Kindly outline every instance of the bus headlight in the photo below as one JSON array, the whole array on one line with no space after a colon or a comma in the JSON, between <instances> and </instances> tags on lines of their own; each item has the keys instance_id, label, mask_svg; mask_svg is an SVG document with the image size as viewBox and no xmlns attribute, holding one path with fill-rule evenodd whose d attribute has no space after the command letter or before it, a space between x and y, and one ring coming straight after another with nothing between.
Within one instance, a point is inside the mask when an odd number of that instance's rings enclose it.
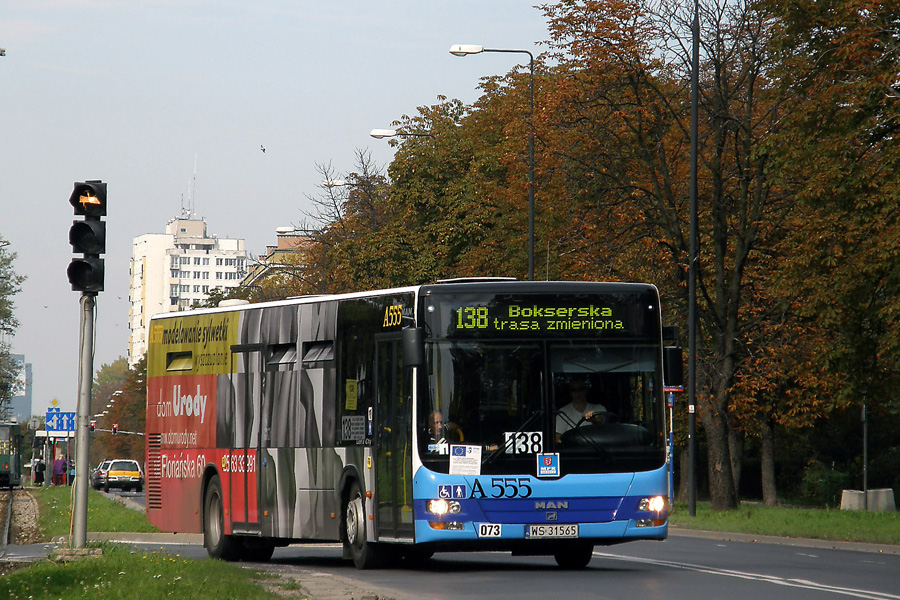
<instances>
[{"instance_id":1,"label":"bus headlight","mask_svg":"<svg viewBox=\"0 0 900 600\"><path fill-rule=\"evenodd\" d=\"M654 496L656 497L642 498L639 503L638 509L639 511L660 513L666 510L667 504L666 499L661 496Z\"/></svg>"},{"instance_id":2,"label":"bus headlight","mask_svg":"<svg viewBox=\"0 0 900 600\"><path fill-rule=\"evenodd\" d=\"M442 499L430 500L426 502L426 512L436 515L455 514L459 514L461 511L461 507L458 501L449 501Z\"/></svg>"}]
</instances>

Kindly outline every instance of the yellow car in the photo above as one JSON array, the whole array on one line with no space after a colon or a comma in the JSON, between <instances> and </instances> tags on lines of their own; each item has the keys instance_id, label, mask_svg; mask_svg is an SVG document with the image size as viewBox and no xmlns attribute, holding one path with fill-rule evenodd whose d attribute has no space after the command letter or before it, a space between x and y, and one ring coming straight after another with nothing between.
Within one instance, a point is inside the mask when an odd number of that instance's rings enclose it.
<instances>
[{"instance_id":1,"label":"yellow car","mask_svg":"<svg viewBox=\"0 0 900 600\"><path fill-rule=\"evenodd\" d=\"M143 474L138 462L134 460L119 459L112 461L107 472L104 483L104 491L108 492L110 488L118 488L124 491L131 489L137 492L141 492L143 488Z\"/></svg>"}]
</instances>

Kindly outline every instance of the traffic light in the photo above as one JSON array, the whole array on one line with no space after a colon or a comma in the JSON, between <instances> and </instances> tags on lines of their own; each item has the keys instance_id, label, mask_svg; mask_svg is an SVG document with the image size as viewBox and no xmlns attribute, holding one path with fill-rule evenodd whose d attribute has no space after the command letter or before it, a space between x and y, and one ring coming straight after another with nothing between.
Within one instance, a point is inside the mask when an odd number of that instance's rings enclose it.
<instances>
[{"instance_id":1,"label":"traffic light","mask_svg":"<svg viewBox=\"0 0 900 600\"><path fill-rule=\"evenodd\" d=\"M91 432L95 431L96 422L92 420L89 424L89 429Z\"/></svg>"},{"instance_id":2,"label":"traffic light","mask_svg":"<svg viewBox=\"0 0 900 600\"><path fill-rule=\"evenodd\" d=\"M112 434L114 435L118 433L118 424L113 424L112 427Z\"/></svg>"},{"instance_id":3,"label":"traffic light","mask_svg":"<svg viewBox=\"0 0 900 600\"><path fill-rule=\"evenodd\" d=\"M73 290L94 295L104 289L104 260L99 256L106 252L106 223L100 218L107 215L107 184L97 180L90 180L85 182L76 182L69 201L73 208L75 216L80 216L84 219L74 221L69 231L69 241L75 253L82 253L82 258L73 258L67 270L68 279Z\"/></svg>"}]
</instances>

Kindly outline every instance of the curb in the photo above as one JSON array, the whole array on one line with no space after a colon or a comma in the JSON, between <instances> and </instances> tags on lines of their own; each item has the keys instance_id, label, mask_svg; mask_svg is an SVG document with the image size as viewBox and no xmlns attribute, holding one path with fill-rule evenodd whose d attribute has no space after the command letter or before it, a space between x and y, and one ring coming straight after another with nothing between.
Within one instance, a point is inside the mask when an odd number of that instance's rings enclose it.
<instances>
[{"instance_id":1,"label":"curb","mask_svg":"<svg viewBox=\"0 0 900 600\"><path fill-rule=\"evenodd\" d=\"M173 533L139 533L117 532L97 532L88 534L89 541L103 541L123 543L146 544L187 545L203 545L203 534Z\"/></svg>"},{"instance_id":2,"label":"curb","mask_svg":"<svg viewBox=\"0 0 900 600\"><path fill-rule=\"evenodd\" d=\"M896 545L826 540L809 538L795 538L714 531L702 530L671 526L670 524L668 531L670 537L688 537L728 541L772 544L810 548L831 549L886 554L900 555L900 546Z\"/></svg>"}]
</instances>

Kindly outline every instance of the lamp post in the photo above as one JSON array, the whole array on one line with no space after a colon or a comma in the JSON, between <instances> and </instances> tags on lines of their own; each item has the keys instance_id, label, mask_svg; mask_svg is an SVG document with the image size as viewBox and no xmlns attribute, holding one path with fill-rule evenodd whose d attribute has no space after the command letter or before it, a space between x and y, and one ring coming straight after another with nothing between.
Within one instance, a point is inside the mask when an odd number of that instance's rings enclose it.
<instances>
[{"instance_id":1,"label":"lamp post","mask_svg":"<svg viewBox=\"0 0 900 600\"><path fill-rule=\"evenodd\" d=\"M692 517L696 516L696 354L697 321L696 310L697 301L696 296L697 272L699 265L699 239L697 218L698 206L698 157L699 101L699 0L694 0L694 10L692 28L691 84L690 166L689 265L688 333L689 337L689 377L688 394L689 410L688 421L689 431L688 514Z\"/></svg>"},{"instance_id":2,"label":"lamp post","mask_svg":"<svg viewBox=\"0 0 900 600\"><path fill-rule=\"evenodd\" d=\"M529 50L486 48L480 45L458 44L451 46L449 52L455 56L464 56L486 52L509 53L516 53L527 54L529 58L530 86L529 109L529 141L528 148L529 170L528 201L528 279L534 281L534 156L534 142L535 134L533 114L534 110L534 56Z\"/></svg>"},{"instance_id":3,"label":"lamp post","mask_svg":"<svg viewBox=\"0 0 900 600\"><path fill-rule=\"evenodd\" d=\"M374 129L370 131L370 136L376 139L381 139L395 137L435 137L429 133L405 132L393 129Z\"/></svg>"}]
</instances>

